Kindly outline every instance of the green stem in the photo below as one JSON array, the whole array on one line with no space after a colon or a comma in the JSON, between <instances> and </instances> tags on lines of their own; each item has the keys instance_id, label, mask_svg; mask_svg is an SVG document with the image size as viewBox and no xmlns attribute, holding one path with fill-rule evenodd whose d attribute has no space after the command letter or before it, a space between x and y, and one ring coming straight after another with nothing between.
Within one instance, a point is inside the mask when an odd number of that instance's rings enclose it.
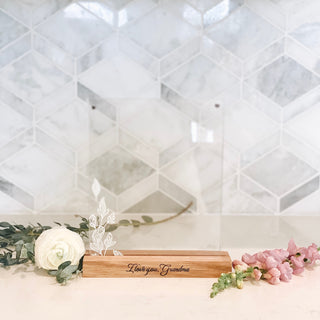
<instances>
[{"instance_id":1,"label":"green stem","mask_svg":"<svg viewBox=\"0 0 320 320\"><path fill-rule=\"evenodd\" d=\"M193 202L190 202L186 207L181 210L181 211L174 215L157 221L150 222L146 222L139 224L142 225L155 225L163 223L171 220L176 218L190 209L190 208L193 204Z\"/></svg>"}]
</instances>

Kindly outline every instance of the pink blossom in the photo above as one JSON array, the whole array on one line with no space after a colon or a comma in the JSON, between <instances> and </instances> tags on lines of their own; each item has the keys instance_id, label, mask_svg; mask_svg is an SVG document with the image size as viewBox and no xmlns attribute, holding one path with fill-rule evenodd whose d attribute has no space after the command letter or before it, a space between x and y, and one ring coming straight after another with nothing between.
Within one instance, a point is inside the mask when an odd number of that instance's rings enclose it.
<instances>
[{"instance_id":1,"label":"pink blossom","mask_svg":"<svg viewBox=\"0 0 320 320\"><path fill-rule=\"evenodd\" d=\"M292 255L296 255L296 254L298 251L298 249L293 239L290 239L289 244L288 242L288 247L287 251L288 251L290 256Z\"/></svg>"},{"instance_id":2,"label":"pink blossom","mask_svg":"<svg viewBox=\"0 0 320 320\"><path fill-rule=\"evenodd\" d=\"M290 257L290 261L292 262L294 270L296 268L303 268L305 264L304 260L305 256L303 255L299 255L301 256L294 256Z\"/></svg>"},{"instance_id":3,"label":"pink blossom","mask_svg":"<svg viewBox=\"0 0 320 320\"><path fill-rule=\"evenodd\" d=\"M280 278L281 272L276 268L271 268L265 275L264 273L264 278L268 280L269 283L275 285L280 283Z\"/></svg>"},{"instance_id":4,"label":"pink blossom","mask_svg":"<svg viewBox=\"0 0 320 320\"><path fill-rule=\"evenodd\" d=\"M313 244L308 247L306 251L305 256L309 261L309 262L312 266L317 260L320 260L320 254L318 250L317 245L313 243Z\"/></svg>"},{"instance_id":5,"label":"pink blossom","mask_svg":"<svg viewBox=\"0 0 320 320\"><path fill-rule=\"evenodd\" d=\"M281 263L289 256L289 252L287 250L279 249L275 249L273 250L269 250L268 252L269 256L271 256L277 261L280 263Z\"/></svg>"},{"instance_id":6,"label":"pink blossom","mask_svg":"<svg viewBox=\"0 0 320 320\"><path fill-rule=\"evenodd\" d=\"M247 253L245 253L242 257L242 261L249 265L256 263L257 261L256 257L253 255L251 255Z\"/></svg>"},{"instance_id":7,"label":"pink blossom","mask_svg":"<svg viewBox=\"0 0 320 320\"><path fill-rule=\"evenodd\" d=\"M257 281L261 279L262 274L260 270L259 269L255 269L254 268L253 273L255 280L257 280Z\"/></svg>"},{"instance_id":8,"label":"pink blossom","mask_svg":"<svg viewBox=\"0 0 320 320\"><path fill-rule=\"evenodd\" d=\"M280 278L281 281L283 281L287 282L292 279L292 276L293 270L288 262L284 262L284 263L279 265L278 268L281 273Z\"/></svg>"},{"instance_id":9,"label":"pink blossom","mask_svg":"<svg viewBox=\"0 0 320 320\"><path fill-rule=\"evenodd\" d=\"M268 270L274 268L276 268L278 266L279 262L277 260L276 261L274 257L270 256L269 255L266 259L265 263L266 267Z\"/></svg>"},{"instance_id":10,"label":"pink blossom","mask_svg":"<svg viewBox=\"0 0 320 320\"><path fill-rule=\"evenodd\" d=\"M244 262L240 260L234 260L232 263L233 268L238 271L246 271L249 266Z\"/></svg>"},{"instance_id":11,"label":"pink blossom","mask_svg":"<svg viewBox=\"0 0 320 320\"><path fill-rule=\"evenodd\" d=\"M259 252L254 255L257 260L258 261L262 263L265 263L266 259L268 255L263 252Z\"/></svg>"},{"instance_id":12,"label":"pink blossom","mask_svg":"<svg viewBox=\"0 0 320 320\"><path fill-rule=\"evenodd\" d=\"M303 273L304 269L305 268L295 268L294 267L293 272L294 275L298 275L302 273Z\"/></svg>"}]
</instances>

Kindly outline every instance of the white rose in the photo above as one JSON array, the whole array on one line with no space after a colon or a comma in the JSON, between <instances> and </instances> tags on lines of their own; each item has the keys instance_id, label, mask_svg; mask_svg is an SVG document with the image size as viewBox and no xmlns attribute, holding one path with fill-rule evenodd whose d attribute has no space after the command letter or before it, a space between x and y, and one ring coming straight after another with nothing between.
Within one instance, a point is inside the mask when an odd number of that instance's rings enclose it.
<instances>
[{"instance_id":1,"label":"white rose","mask_svg":"<svg viewBox=\"0 0 320 320\"><path fill-rule=\"evenodd\" d=\"M79 261L85 252L85 247L80 235L67 229L63 227L58 227L60 228L55 228L44 231L38 238L35 243L35 261L37 266L44 269L49 270L57 270L60 264L66 261L71 261L71 265L78 265Z\"/></svg>"}]
</instances>

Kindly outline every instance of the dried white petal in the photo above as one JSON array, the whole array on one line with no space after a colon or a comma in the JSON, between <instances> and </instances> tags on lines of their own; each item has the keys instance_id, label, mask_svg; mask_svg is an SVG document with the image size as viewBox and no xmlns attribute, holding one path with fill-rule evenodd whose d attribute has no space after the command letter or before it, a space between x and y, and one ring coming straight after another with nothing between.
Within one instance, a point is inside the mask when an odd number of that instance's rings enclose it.
<instances>
[{"instance_id":1,"label":"dried white petal","mask_svg":"<svg viewBox=\"0 0 320 320\"><path fill-rule=\"evenodd\" d=\"M101 191L101 187L100 184L96 178L94 178L92 186L92 190L93 194L94 195L96 200L97 200L98 196L99 195Z\"/></svg>"}]
</instances>

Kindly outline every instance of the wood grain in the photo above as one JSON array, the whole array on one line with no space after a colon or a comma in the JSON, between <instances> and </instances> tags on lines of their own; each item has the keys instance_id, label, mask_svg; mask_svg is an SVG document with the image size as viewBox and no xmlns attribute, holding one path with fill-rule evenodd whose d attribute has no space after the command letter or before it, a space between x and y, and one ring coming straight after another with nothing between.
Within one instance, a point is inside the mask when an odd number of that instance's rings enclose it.
<instances>
[{"instance_id":1,"label":"wood grain","mask_svg":"<svg viewBox=\"0 0 320 320\"><path fill-rule=\"evenodd\" d=\"M129 277L127 278L136 277L144 278L153 277L171 277L194 278L212 278L219 277L221 273L231 272L232 268L232 263L229 254L223 251L199 251L155 250L123 250L123 256L113 256L109 251L107 256L101 256L85 255L83 262L83 277L92 277L97 278L110 277L118 278Z\"/></svg>"}]
</instances>

